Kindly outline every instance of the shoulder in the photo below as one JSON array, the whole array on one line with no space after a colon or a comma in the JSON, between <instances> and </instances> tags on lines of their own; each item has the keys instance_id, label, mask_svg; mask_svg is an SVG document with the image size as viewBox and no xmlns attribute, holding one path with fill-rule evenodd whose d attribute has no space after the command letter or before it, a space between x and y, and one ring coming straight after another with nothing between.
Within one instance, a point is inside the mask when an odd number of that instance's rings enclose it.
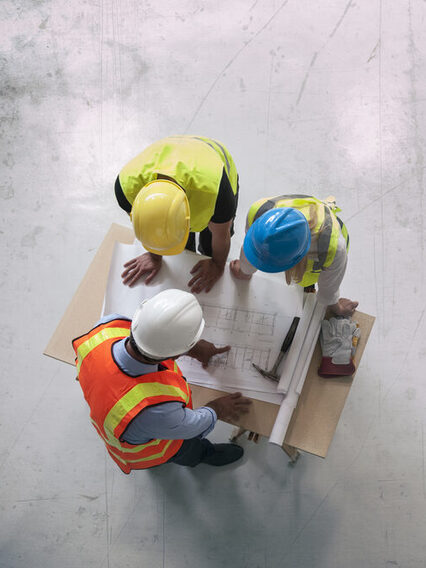
<instances>
[{"instance_id":1,"label":"shoulder","mask_svg":"<svg viewBox=\"0 0 426 568\"><path fill-rule=\"evenodd\" d=\"M126 317L116 313L112 313L114 314L109 314L105 315L98 320L96 324L96 326L108 323L114 320L126 320L131 321Z\"/></svg>"}]
</instances>

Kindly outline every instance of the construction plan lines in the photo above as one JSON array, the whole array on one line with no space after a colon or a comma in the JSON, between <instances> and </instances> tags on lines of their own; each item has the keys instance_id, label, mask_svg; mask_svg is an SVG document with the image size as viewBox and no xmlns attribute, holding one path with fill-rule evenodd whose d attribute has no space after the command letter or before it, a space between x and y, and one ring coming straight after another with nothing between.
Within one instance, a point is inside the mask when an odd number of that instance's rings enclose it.
<instances>
[{"instance_id":1,"label":"construction plan lines","mask_svg":"<svg viewBox=\"0 0 426 568\"><path fill-rule=\"evenodd\" d=\"M202 301L203 310L203 314L207 325L218 330L252 334L262 336L274 336L276 315L253 310L234 308L226 308L209 305Z\"/></svg>"},{"instance_id":2,"label":"construction plan lines","mask_svg":"<svg viewBox=\"0 0 426 568\"><path fill-rule=\"evenodd\" d=\"M206 370L198 361L185 356L179 357L178 363L185 377L192 383L229 392L240 391L247 396L278 404L282 402L283 394L277 392L277 383L263 377L254 369L252 362L267 370L272 367L280 351L280 347L294 317L301 315L303 290L299 287L287 286L282 275L254 274L250 281L235 280L231 275L227 264L223 275L209 293L202 293L195 295L203 308L205 326L202 337L218 346L231 345L231 351L212 357ZM187 251L175 256L164 257L160 271L148 286L141 280L131 288L123 285L120 274L124 263L142 253L140 242L130 246L116 243L111 263L104 304L104 314L116 313L128 317L132 317L139 303L163 290L173 288L189 291L188 282L191 278L190 270L203 256Z\"/></svg>"}]
</instances>

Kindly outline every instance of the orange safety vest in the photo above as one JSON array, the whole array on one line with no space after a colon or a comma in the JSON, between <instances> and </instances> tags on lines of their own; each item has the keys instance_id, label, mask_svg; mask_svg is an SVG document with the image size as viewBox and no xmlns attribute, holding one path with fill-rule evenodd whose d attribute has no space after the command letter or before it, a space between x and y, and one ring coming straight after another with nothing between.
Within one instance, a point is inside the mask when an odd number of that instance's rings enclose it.
<instances>
[{"instance_id":1,"label":"orange safety vest","mask_svg":"<svg viewBox=\"0 0 426 568\"><path fill-rule=\"evenodd\" d=\"M131 378L119 368L112 355L112 347L115 342L130 335L131 321L125 318L98 325L86 334L73 340L79 381L90 410L91 420L97 432L103 440L110 455L125 474L129 474L133 469L145 469L167 462L181 447L183 440L175 440L153 439L143 445L133 445L119 439L131 420L146 407L164 402L177 401L192 409L191 390L175 361L167 360L160 363L167 369Z\"/></svg>"}]
</instances>

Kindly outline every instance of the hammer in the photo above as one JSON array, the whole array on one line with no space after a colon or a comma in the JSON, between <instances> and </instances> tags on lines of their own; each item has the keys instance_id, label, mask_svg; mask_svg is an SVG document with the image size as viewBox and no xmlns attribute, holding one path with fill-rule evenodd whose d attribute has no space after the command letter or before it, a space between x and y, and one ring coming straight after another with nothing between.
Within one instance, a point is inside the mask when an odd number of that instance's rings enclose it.
<instances>
[{"instance_id":1,"label":"hammer","mask_svg":"<svg viewBox=\"0 0 426 568\"><path fill-rule=\"evenodd\" d=\"M294 317L291 325L282 344L280 351L274 365L270 371L264 370L254 363L251 363L254 367L263 377L268 378L276 382L279 382L279 378L277 372L279 366L285 354L289 349L294 338L300 319L299 317Z\"/></svg>"}]
</instances>

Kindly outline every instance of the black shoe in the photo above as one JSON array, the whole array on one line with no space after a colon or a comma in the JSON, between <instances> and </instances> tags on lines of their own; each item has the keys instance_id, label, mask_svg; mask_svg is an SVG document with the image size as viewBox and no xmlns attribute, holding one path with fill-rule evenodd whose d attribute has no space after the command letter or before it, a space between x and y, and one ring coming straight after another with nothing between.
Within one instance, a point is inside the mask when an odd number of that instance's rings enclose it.
<instances>
[{"instance_id":1,"label":"black shoe","mask_svg":"<svg viewBox=\"0 0 426 568\"><path fill-rule=\"evenodd\" d=\"M214 452L203 459L201 463L205 463L211 465L217 466L221 466L229 464L236 461L242 457L244 453L244 449L236 444L231 443L213 444L214 448Z\"/></svg>"}]
</instances>

